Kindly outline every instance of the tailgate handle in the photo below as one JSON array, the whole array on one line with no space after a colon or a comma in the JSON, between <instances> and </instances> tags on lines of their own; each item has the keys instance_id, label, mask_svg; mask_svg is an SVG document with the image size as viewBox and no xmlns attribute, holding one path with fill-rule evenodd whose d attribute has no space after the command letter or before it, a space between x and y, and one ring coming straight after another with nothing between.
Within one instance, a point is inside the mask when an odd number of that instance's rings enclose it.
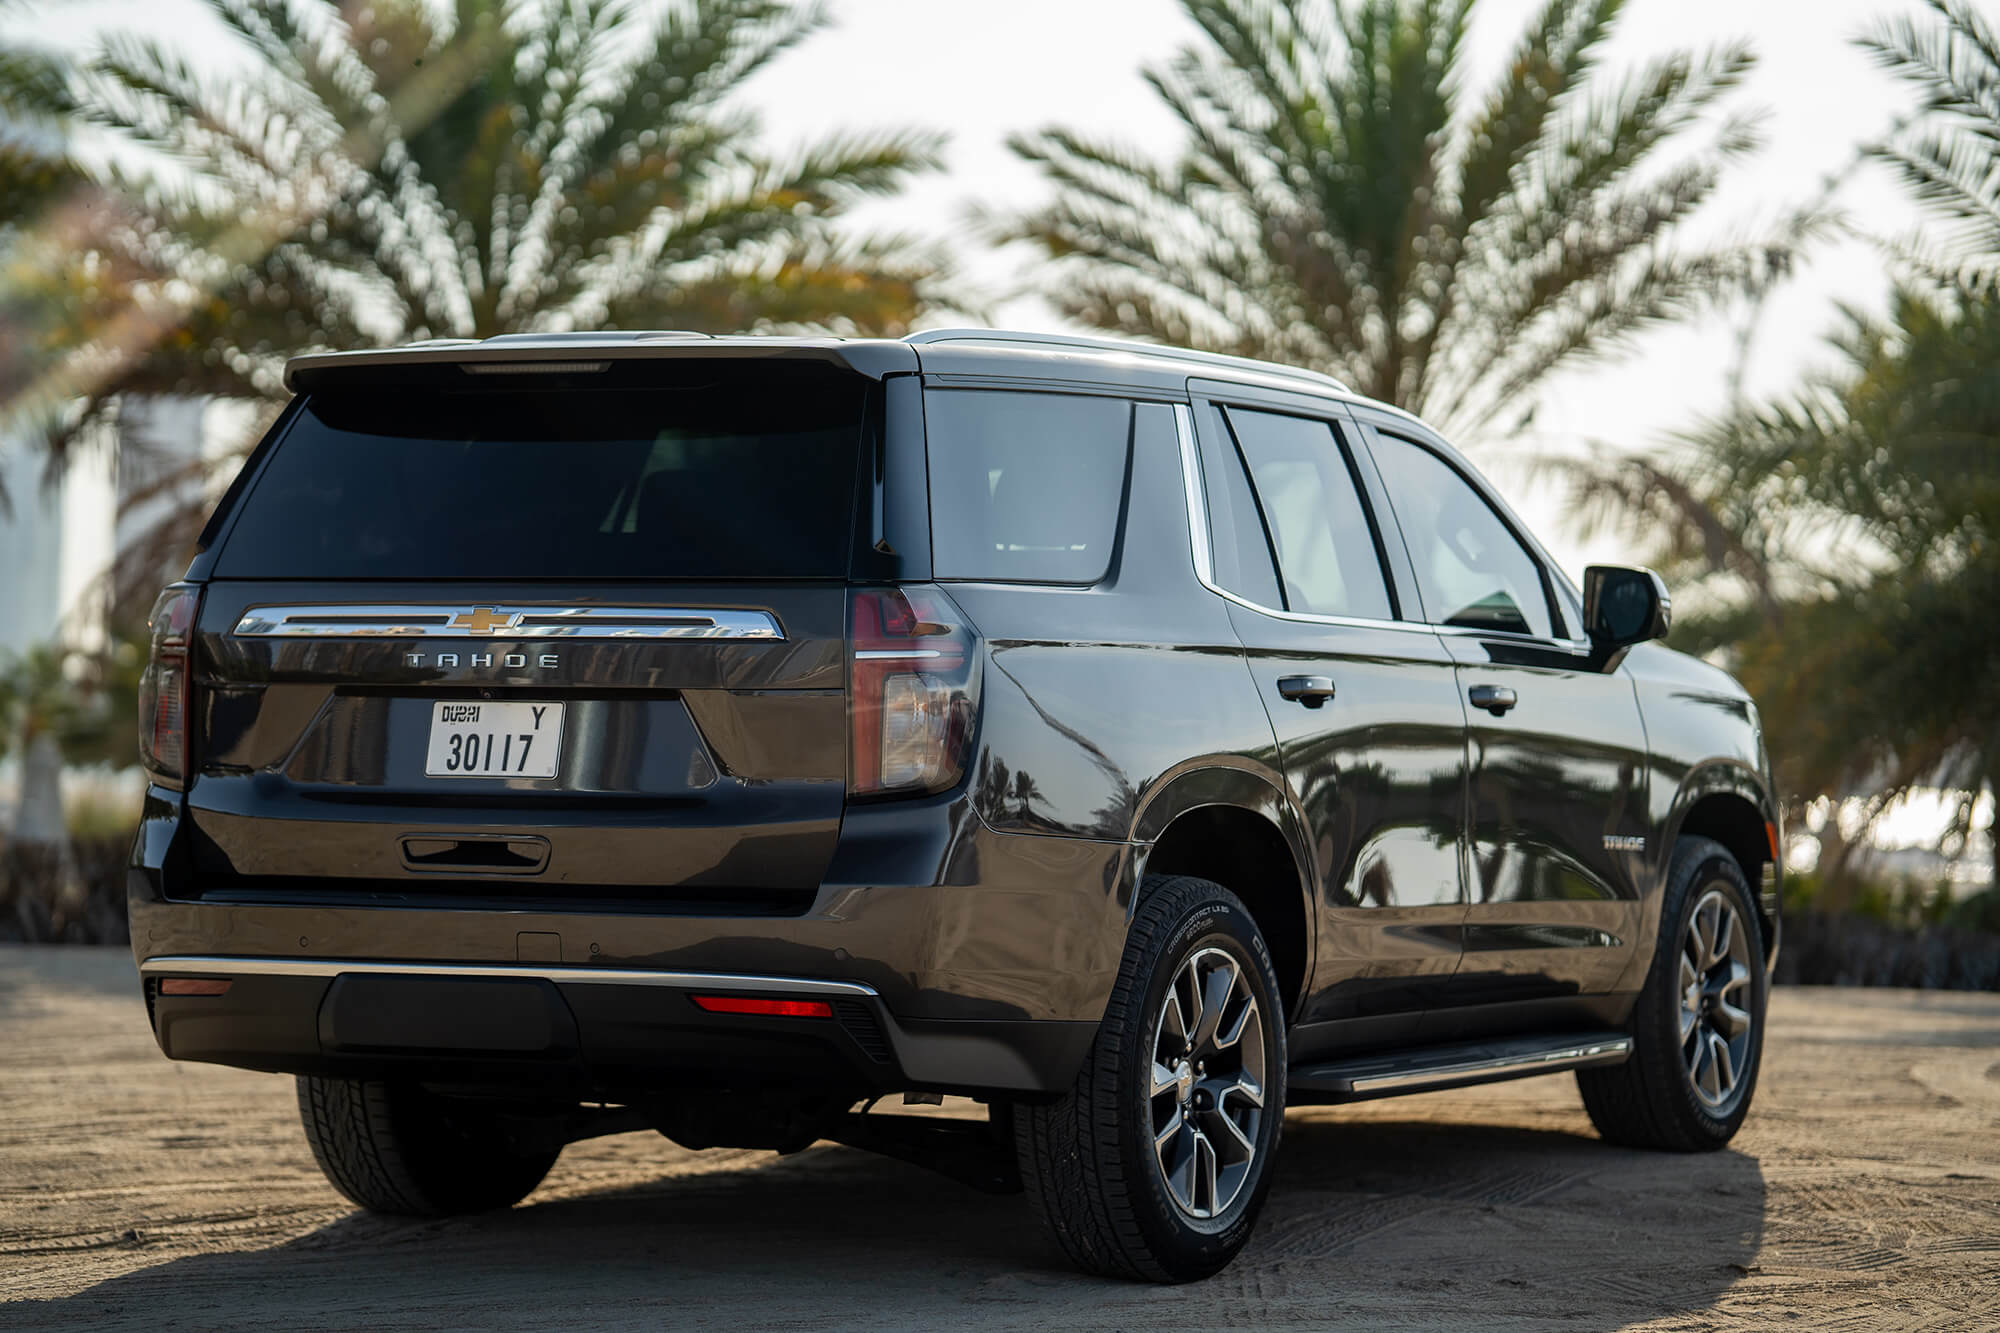
<instances>
[{"instance_id":1,"label":"tailgate handle","mask_svg":"<svg viewBox=\"0 0 2000 1333\"><path fill-rule=\"evenodd\" d=\"M546 837L514 834L410 834L400 839L403 866L410 871L494 874L538 874L547 866L550 850Z\"/></svg>"}]
</instances>

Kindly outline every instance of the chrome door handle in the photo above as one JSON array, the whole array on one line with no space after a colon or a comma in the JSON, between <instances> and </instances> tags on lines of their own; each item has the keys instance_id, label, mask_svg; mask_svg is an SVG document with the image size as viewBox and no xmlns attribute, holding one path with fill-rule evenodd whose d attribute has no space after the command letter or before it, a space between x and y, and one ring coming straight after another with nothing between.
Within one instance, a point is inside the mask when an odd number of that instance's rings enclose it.
<instances>
[{"instance_id":1,"label":"chrome door handle","mask_svg":"<svg viewBox=\"0 0 2000 1333\"><path fill-rule=\"evenodd\" d=\"M1309 708L1317 708L1335 696L1336 690L1334 682L1329 677L1300 675L1281 677L1276 684L1282 698L1300 703Z\"/></svg>"},{"instance_id":2,"label":"chrome door handle","mask_svg":"<svg viewBox=\"0 0 2000 1333\"><path fill-rule=\"evenodd\" d=\"M1515 706L1517 702L1516 692L1509 688L1487 685L1473 685L1468 692L1469 701L1474 707L1484 709L1497 717L1502 715Z\"/></svg>"}]
</instances>

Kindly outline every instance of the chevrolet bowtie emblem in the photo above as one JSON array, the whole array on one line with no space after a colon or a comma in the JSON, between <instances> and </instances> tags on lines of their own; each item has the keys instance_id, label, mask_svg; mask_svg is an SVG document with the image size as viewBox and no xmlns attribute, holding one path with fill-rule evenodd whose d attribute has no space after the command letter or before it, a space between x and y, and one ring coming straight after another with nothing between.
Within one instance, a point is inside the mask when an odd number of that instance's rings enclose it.
<instances>
[{"instance_id":1,"label":"chevrolet bowtie emblem","mask_svg":"<svg viewBox=\"0 0 2000 1333\"><path fill-rule=\"evenodd\" d=\"M516 626L522 618L518 613L501 614L495 608L475 607L471 611L459 613L448 622L447 628L462 630L475 635L490 635L497 630Z\"/></svg>"}]
</instances>

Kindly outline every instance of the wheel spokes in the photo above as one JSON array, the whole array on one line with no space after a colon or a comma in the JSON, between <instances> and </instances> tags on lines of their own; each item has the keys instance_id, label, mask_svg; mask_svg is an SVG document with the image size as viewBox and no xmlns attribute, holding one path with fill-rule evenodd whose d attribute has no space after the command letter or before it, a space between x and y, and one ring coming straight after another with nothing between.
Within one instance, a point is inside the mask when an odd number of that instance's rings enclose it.
<instances>
[{"instance_id":1,"label":"wheel spokes","mask_svg":"<svg viewBox=\"0 0 2000 1333\"><path fill-rule=\"evenodd\" d=\"M1202 1118L1204 1134L1221 1147L1229 1150L1228 1161L1232 1164L1249 1161L1255 1154L1254 1143L1232 1116L1218 1105L1215 1110L1204 1113Z\"/></svg>"},{"instance_id":2,"label":"wheel spokes","mask_svg":"<svg viewBox=\"0 0 2000 1333\"><path fill-rule=\"evenodd\" d=\"M1205 1135L1197 1131L1192 1135L1193 1143L1192 1161L1194 1173L1194 1185L1200 1192L1193 1197L1194 1210L1205 1216L1213 1215L1216 1208L1218 1164L1215 1148Z\"/></svg>"},{"instance_id":3,"label":"wheel spokes","mask_svg":"<svg viewBox=\"0 0 2000 1333\"><path fill-rule=\"evenodd\" d=\"M1181 1001L1179 977L1170 988L1162 1017L1162 1035L1173 1039L1179 1047L1185 1049L1190 1043L1187 1023Z\"/></svg>"},{"instance_id":4,"label":"wheel spokes","mask_svg":"<svg viewBox=\"0 0 2000 1333\"><path fill-rule=\"evenodd\" d=\"M1728 997L1747 988L1751 979L1749 969L1741 963L1731 960L1727 965L1727 973L1721 985L1716 988L1713 1009L1713 1021L1718 1030L1733 1038L1744 1034L1751 1025L1752 1017L1748 1009L1731 1001Z\"/></svg>"},{"instance_id":5,"label":"wheel spokes","mask_svg":"<svg viewBox=\"0 0 2000 1333\"><path fill-rule=\"evenodd\" d=\"M1734 1062L1729 1043L1720 1033L1711 1030L1707 1039L1710 1050L1710 1061L1717 1098L1725 1097L1734 1086L1736 1081Z\"/></svg>"},{"instance_id":6,"label":"wheel spokes","mask_svg":"<svg viewBox=\"0 0 2000 1333\"><path fill-rule=\"evenodd\" d=\"M1234 1083L1221 1090L1217 1099L1219 1106L1226 1097L1239 1097L1247 1101L1256 1108L1262 1109L1264 1105L1264 1089L1247 1071L1240 1071Z\"/></svg>"},{"instance_id":7,"label":"wheel spokes","mask_svg":"<svg viewBox=\"0 0 2000 1333\"><path fill-rule=\"evenodd\" d=\"M1217 1047L1216 1036L1224 1017L1228 1002L1238 981L1238 970L1234 962L1225 958L1222 963L1214 968L1204 982L1197 975L1201 1004L1192 1039L1195 1050L1204 1053Z\"/></svg>"}]
</instances>

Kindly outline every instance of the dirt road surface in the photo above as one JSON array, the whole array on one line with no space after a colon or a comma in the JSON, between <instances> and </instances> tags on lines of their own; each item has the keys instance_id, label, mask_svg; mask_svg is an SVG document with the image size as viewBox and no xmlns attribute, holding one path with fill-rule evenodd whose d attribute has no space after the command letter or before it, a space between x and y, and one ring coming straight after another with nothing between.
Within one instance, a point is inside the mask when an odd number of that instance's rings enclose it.
<instances>
[{"instance_id":1,"label":"dirt road surface","mask_svg":"<svg viewBox=\"0 0 2000 1333\"><path fill-rule=\"evenodd\" d=\"M905 1165L826 1145L789 1158L754 1152L689 1153L649 1134L576 1144L529 1202L507 1213L443 1222L397 1222L356 1213L321 1180L299 1133L290 1079L164 1061L149 1037L129 957L110 950L0 948L0 1328L84 1325L100 1328L708 1326L738 1328L1263 1328L1302 1324L1375 1329L2000 1329L2000 995L1792 989L1776 992L1763 1083L1749 1123L1730 1150L1693 1158L1614 1149L1594 1139L1570 1079L1559 1077L1288 1115L1275 1187L1249 1250L1222 1276L1187 1288L1160 1288L1087 1279L1063 1268L1019 1198L988 1198Z\"/></svg>"}]
</instances>

